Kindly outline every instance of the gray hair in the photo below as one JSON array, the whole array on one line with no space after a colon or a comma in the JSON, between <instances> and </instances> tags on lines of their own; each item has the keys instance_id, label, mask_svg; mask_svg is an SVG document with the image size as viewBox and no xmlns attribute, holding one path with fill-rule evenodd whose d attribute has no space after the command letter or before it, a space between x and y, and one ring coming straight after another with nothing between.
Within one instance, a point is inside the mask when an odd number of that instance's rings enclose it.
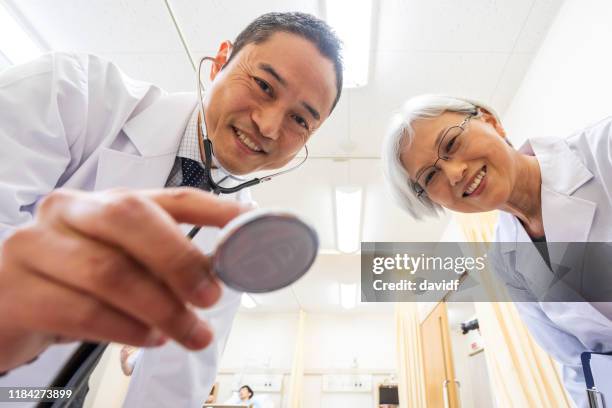
<instances>
[{"instance_id":1,"label":"gray hair","mask_svg":"<svg viewBox=\"0 0 612 408\"><path fill-rule=\"evenodd\" d=\"M443 208L432 201L425 195L418 197L416 184L410 178L401 162L400 157L403 148L411 143L414 135L413 123L418 120L435 118L446 112L455 112L469 114L481 109L491 113L499 122L499 117L494 110L484 104L468 99L442 95L425 94L412 98L405 102L401 109L393 115L389 128L384 140L381 154L387 187L399 206L416 219L421 219L425 216L431 216L438 217Z\"/></svg>"}]
</instances>

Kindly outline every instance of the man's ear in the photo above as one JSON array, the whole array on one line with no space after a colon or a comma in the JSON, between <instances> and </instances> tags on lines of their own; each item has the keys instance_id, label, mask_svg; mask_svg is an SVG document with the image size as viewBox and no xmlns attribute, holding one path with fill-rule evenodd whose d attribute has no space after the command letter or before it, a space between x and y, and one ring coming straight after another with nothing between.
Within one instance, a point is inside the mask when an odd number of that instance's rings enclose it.
<instances>
[{"instance_id":1,"label":"man's ear","mask_svg":"<svg viewBox=\"0 0 612 408\"><path fill-rule=\"evenodd\" d=\"M496 117L496 116L490 113L490 112L483 108L479 107L478 110L479 110L481 114L480 118L485 122L491 125L501 136L505 138L506 134L505 130L500 122Z\"/></svg>"},{"instance_id":2,"label":"man's ear","mask_svg":"<svg viewBox=\"0 0 612 408\"><path fill-rule=\"evenodd\" d=\"M230 58L231 52L233 47L231 41L227 40L222 42L220 46L216 56L215 55L215 60L211 68L210 77L211 82L217 75Z\"/></svg>"}]
</instances>

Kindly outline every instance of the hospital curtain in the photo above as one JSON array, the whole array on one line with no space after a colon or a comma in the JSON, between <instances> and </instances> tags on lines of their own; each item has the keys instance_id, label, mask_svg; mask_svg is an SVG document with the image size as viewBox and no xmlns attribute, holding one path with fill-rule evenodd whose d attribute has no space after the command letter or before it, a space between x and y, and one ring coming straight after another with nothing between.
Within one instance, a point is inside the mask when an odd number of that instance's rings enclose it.
<instances>
[{"instance_id":1,"label":"hospital curtain","mask_svg":"<svg viewBox=\"0 0 612 408\"><path fill-rule=\"evenodd\" d=\"M518 408L529 407L558 408L571 406L554 360L535 343L521 319L516 308L512 302L474 302L485 350L485 354L493 391L499 408ZM455 214L455 219L459 224L467 240L478 246L492 241L497 217L497 213L485 213L483 214ZM500 294L503 290L490 275L483 274L483 283L488 294L497 299L501 297L507 299L507 295Z\"/></svg>"},{"instance_id":2,"label":"hospital curtain","mask_svg":"<svg viewBox=\"0 0 612 408\"><path fill-rule=\"evenodd\" d=\"M304 358L304 337L306 313L302 310L300 310L299 314L297 334L295 350L293 358L289 390L289 408L301 408L303 399Z\"/></svg>"},{"instance_id":3,"label":"hospital curtain","mask_svg":"<svg viewBox=\"0 0 612 408\"><path fill-rule=\"evenodd\" d=\"M398 375L399 379L398 388L400 406L412 408L426 408L425 390L424 383L424 372L421 342L420 324L416 302L408 302L406 303L395 303L395 310L396 332L396 343L398 359Z\"/></svg>"}]
</instances>

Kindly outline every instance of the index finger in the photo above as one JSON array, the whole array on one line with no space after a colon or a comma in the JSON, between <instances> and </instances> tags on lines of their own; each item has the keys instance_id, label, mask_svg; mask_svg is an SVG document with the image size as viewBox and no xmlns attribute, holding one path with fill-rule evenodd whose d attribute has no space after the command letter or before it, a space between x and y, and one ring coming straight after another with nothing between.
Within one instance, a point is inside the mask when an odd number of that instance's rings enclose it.
<instances>
[{"instance_id":1,"label":"index finger","mask_svg":"<svg viewBox=\"0 0 612 408\"><path fill-rule=\"evenodd\" d=\"M183 188L167 188L159 190L146 190L141 192L156 203L178 222L186 223L196 225L202 225L222 227L234 218L242 213L252 208L248 205L242 204L235 201L223 200L211 193L193 188L181 187Z\"/></svg>"}]
</instances>

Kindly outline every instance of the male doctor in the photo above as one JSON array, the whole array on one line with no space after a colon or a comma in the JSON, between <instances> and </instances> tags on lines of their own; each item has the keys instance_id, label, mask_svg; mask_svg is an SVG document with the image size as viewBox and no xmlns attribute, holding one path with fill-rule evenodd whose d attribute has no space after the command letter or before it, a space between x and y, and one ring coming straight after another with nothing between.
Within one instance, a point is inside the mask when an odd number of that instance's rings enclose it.
<instances>
[{"instance_id":1,"label":"male doctor","mask_svg":"<svg viewBox=\"0 0 612 408\"><path fill-rule=\"evenodd\" d=\"M200 117L195 94L168 94L153 85L129 79L113 64L91 55L51 54L21 66L10 68L0 74L0 311L0 372L5 372L0 386L45 385L75 345L51 345L79 339L120 342L137 346L165 346L144 351L134 373L125 407L200 407L215 378L218 361L240 301L240 294L225 287L210 274L209 259L202 252L212 248L215 230L207 227L192 242L185 238L179 222L220 227L246 208L195 189L175 187L201 185L202 174L200 145L205 131L214 146L213 167L223 168L233 175L244 175L257 170L280 168L294 158L335 107L342 89L342 66L337 37L324 22L303 13L269 13L254 20L233 43L222 42L210 71L211 84L204 98L204 119ZM234 199L248 202L248 195L244 189ZM222 178L221 170L215 170L212 177Z\"/></svg>"}]
</instances>

